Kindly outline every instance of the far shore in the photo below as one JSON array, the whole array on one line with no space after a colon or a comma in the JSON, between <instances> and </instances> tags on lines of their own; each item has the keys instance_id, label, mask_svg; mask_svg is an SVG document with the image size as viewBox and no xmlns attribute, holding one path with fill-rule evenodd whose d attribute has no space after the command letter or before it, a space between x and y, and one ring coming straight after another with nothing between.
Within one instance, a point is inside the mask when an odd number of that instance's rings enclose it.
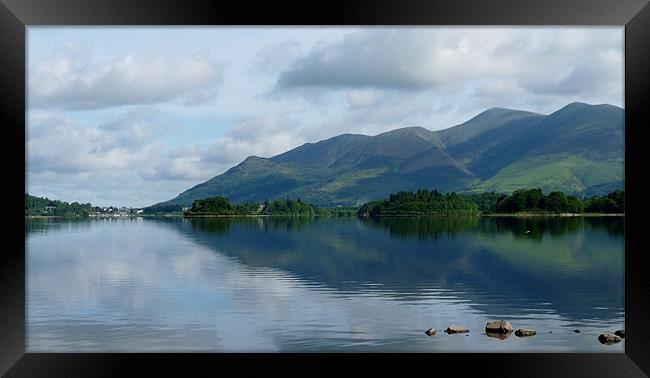
<instances>
[{"instance_id":1,"label":"far shore","mask_svg":"<svg viewBox=\"0 0 650 378\"><path fill-rule=\"evenodd\" d=\"M231 215L219 214L193 214L191 215L179 215L185 218L231 218L254 217L270 217L274 215L262 214L235 214ZM310 216L304 215L303 217L312 217ZM290 214L285 216L291 216Z\"/></svg>"},{"instance_id":2,"label":"far shore","mask_svg":"<svg viewBox=\"0 0 650 378\"><path fill-rule=\"evenodd\" d=\"M548 213L487 213L475 215L457 214L423 215L422 216L412 215L406 215L402 216L398 215L379 217L377 218L422 218L445 217L453 217L457 216L466 217L624 217L625 213L562 213L558 214ZM82 219L99 218L129 218L142 217L151 218L172 217L195 218L230 218L283 217L318 217L347 218L356 217L351 215L346 216L318 215L298 215L276 214L243 214L235 215L213 214L198 214L186 215L174 213L166 214L139 214L136 216L122 216L118 217L107 215L99 215L91 216ZM48 216L38 215L25 215L25 219L81 219L81 217Z\"/></svg>"},{"instance_id":3,"label":"far shore","mask_svg":"<svg viewBox=\"0 0 650 378\"><path fill-rule=\"evenodd\" d=\"M623 213L560 213L556 214L552 213L485 213L478 216L495 217L595 217L614 216L619 217L626 215Z\"/></svg>"},{"instance_id":4,"label":"far shore","mask_svg":"<svg viewBox=\"0 0 650 378\"><path fill-rule=\"evenodd\" d=\"M25 219L79 219L102 218L130 218L141 217L140 213L139 215L116 216L112 215L89 215L88 217L72 216L55 216L35 215L25 215Z\"/></svg>"},{"instance_id":5,"label":"far shore","mask_svg":"<svg viewBox=\"0 0 650 378\"><path fill-rule=\"evenodd\" d=\"M561 213L557 214L553 213L487 213L485 214L476 214L472 215L464 214L443 214L421 215L396 215L377 217L380 218L422 218L445 217L532 217L622 217L625 213ZM191 215L182 215L183 218L234 218L257 217L324 217L349 218L354 216L307 215L284 215L278 214L274 215L264 214L229 215L219 214L193 214ZM358 217L361 218L370 218L368 217Z\"/></svg>"},{"instance_id":6,"label":"far shore","mask_svg":"<svg viewBox=\"0 0 650 378\"><path fill-rule=\"evenodd\" d=\"M348 216L344 215L340 216L336 215L302 215L280 214L243 214L235 215L213 214L201 214L199 215L195 214L190 215L179 215L185 218L238 218L261 217L304 217L317 217L340 218L347 218L356 217L356 215L350 215Z\"/></svg>"}]
</instances>

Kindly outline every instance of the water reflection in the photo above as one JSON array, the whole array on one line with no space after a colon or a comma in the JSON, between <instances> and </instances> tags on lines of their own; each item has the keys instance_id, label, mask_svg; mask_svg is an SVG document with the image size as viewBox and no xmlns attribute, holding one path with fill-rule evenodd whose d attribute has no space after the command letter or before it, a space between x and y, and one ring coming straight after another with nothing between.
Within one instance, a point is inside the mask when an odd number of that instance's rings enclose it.
<instances>
[{"instance_id":1,"label":"water reflection","mask_svg":"<svg viewBox=\"0 0 650 378\"><path fill-rule=\"evenodd\" d=\"M622 351L622 344L604 350L594 337L602 330L623 328L623 218L446 218L426 219L388 219L376 220L316 218L279 218L100 220L81 222L27 220L30 345L33 350L150 350L273 350L296 351L319 350L499 350ZM555 329L553 336L544 331L532 338L491 339L482 334L486 319L507 318L518 328ZM454 321L469 325L474 331L467 337L446 339L422 337L423 330L433 326L442 329ZM103 331L100 342L91 328ZM577 336L570 331L581 327L584 332Z\"/></svg>"},{"instance_id":2,"label":"water reflection","mask_svg":"<svg viewBox=\"0 0 650 378\"><path fill-rule=\"evenodd\" d=\"M464 297L483 310L494 313L530 314L530 303L553 303L557 313L579 321L585 318L612 319L620 316L618 309L623 309L623 218L557 218L456 218L357 220L279 218L263 219L193 219L186 221L180 229L194 240L220 253L236 257L249 266L281 268L306 279L315 280L341 290L355 290L369 283L377 284L393 297L416 298L431 287L464 291ZM606 297L606 305L617 310L608 313L600 310ZM547 311L546 307L534 310Z\"/></svg>"}]
</instances>

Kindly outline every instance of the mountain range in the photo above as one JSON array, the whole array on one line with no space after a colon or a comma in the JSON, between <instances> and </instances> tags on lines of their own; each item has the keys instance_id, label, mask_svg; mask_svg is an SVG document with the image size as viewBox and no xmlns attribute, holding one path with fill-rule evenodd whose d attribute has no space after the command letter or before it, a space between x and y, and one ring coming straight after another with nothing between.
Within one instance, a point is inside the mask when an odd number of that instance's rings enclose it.
<instances>
[{"instance_id":1,"label":"mountain range","mask_svg":"<svg viewBox=\"0 0 650 378\"><path fill-rule=\"evenodd\" d=\"M545 191L558 190L568 193L587 196L606 193L624 187L624 109L608 104L592 105L575 102L547 115L526 111L501 108L488 109L464 123L442 130L434 131L421 127L400 128L377 135L344 134L314 143L308 143L270 158L251 156L229 170L183 192L176 197L156 206L179 205L188 208L194 200L219 195L228 197L234 202L257 201L278 198L298 198L318 206L358 205L365 202L385 197L392 192L422 188L462 192L484 192L491 191L509 193L516 189L538 187Z\"/></svg>"}]
</instances>

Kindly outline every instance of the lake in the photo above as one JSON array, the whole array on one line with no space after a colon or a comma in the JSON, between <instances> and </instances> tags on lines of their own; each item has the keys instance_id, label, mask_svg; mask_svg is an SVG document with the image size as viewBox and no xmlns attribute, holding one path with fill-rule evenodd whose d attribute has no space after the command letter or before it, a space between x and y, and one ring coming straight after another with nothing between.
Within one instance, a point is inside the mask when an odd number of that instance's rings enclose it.
<instances>
[{"instance_id":1,"label":"lake","mask_svg":"<svg viewBox=\"0 0 650 378\"><path fill-rule=\"evenodd\" d=\"M603 332L624 329L624 217L444 217L428 219L270 218L224 219L137 218L70 221L59 219L26 219L27 352L203 352L624 352L624 342L603 346L596 338ZM534 328L537 336L521 338L513 335L503 340L484 335L486 322L499 319L508 320L514 328ZM442 331L452 324L470 327L470 333L448 335ZM439 333L431 338L423 332L433 326Z\"/></svg>"}]
</instances>

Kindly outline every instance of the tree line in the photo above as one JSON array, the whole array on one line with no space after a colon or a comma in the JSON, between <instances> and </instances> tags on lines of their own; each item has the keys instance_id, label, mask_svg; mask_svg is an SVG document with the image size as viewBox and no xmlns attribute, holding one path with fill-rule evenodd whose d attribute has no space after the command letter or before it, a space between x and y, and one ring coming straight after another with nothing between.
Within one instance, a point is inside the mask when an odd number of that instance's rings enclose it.
<instances>
[{"instance_id":1,"label":"tree line","mask_svg":"<svg viewBox=\"0 0 650 378\"><path fill-rule=\"evenodd\" d=\"M403 216L449 215L453 214L462 215L475 215L479 213L479 206L475 203L465 196L459 195L454 192L446 193L442 193L435 190L429 191L425 189L420 189L415 192L402 191L390 194L388 199L376 201L372 201L362 205L358 211L358 215L364 217Z\"/></svg>"},{"instance_id":2,"label":"tree line","mask_svg":"<svg viewBox=\"0 0 650 378\"><path fill-rule=\"evenodd\" d=\"M511 195L502 195L498 197L494 206L494 212L499 213L518 213L522 212L543 213L578 213L624 213L625 209L624 202L624 190L617 190L604 196L595 196L590 198L582 199L573 195L567 195L560 191L554 191L545 195L539 188L535 189L523 189L514 191Z\"/></svg>"},{"instance_id":3,"label":"tree line","mask_svg":"<svg viewBox=\"0 0 650 378\"><path fill-rule=\"evenodd\" d=\"M271 201L267 199L262 203L247 202L240 204L231 203L227 197L219 196L202 199L194 201L191 208L183 212L183 216L209 216L213 215L222 216L239 216L262 215L293 216L343 216L356 214L356 208L320 208L297 199L293 200L288 198L284 199L278 199Z\"/></svg>"},{"instance_id":4,"label":"tree line","mask_svg":"<svg viewBox=\"0 0 650 378\"><path fill-rule=\"evenodd\" d=\"M616 190L606 195L583 198L557 191L544 194L540 188L516 190L510 194L502 194L494 192L467 194L458 194L454 192L443 193L436 190L403 191L392 193L385 199L367 202L359 207L345 207L327 208L317 207L297 199L287 199L266 200L262 203L247 202L239 204L231 203L227 197L217 196L194 201L191 208L182 212L184 216L238 216L263 215L294 216L350 216L373 217L445 215L472 215L496 213L547 213L551 214L570 213L625 213L624 190ZM25 193L25 216L87 217L98 214L112 214L122 211L132 214L134 209L103 208L76 202L71 203L32 196ZM181 212L182 208L178 205L150 209L155 213Z\"/></svg>"},{"instance_id":5,"label":"tree line","mask_svg":"<svg viewBox=\"0 0 650 378\"><path fill-rule=\"evenodd\" d=\"M444 193L436 190L420 189L416 191L402 191L390 194L388 198L369 202L357 207L322 208L306 203L299 199L288 199L266 200L260 204L252 202L232 204L227 197L219 196L194 201L192 208L183 212L185 216L217 215L221 216L264 215L299 216L345 216L378 217L405 216L461 215L472 215L496 213L547 213L551 214L570 213L624 213L624 190L617 190L604 196L596 196L584 199L558 191L544 194L540 188L515 190L512 194L502 194L494 192L467 194L460 194L453 192Z\"/></svg>"},{"instance_id":6,"label":"tree line","mask_svg":"<svg viewBox=\"0 0 650 378\"><path fill-rule=\"evenodd\" d=\"M69 203L57 200L51 200L47 198L32 196L27 193L25 195L25 216L46 216L69 217L88 217L93 210L93 206L89 203L83 204L76 202Z\"/></svg>"},{"instance_id":7,"label":"tree line","mask_svg":"<svg viewBox=\"0 0 650 378\"><path fill-rule=\"evenodd\" d=\"M94 206L89 203L84 203L74 202L70 203L58 200L52 200L46 197L37 197L25 193L25 216L46 216L72 218L85 218L91 216L112 215L120 213L126 213L129 215L134 215L136 211L132 208L120 208L112 206L102 207L98 206Z\"/></svg>"},{"instance_id":8,"label":"tree line","mask_svg":"<svg viewBox=\"0 0 650 378\"><path fill-rule=\"evenodd\" d=\"M540 188L515 190L511 195L492 192L471 194L441 193L436 190L429 191L424 189L413 192L399 192L390 194L388 199L369 202L359 208L358 215L365 217L402 216L420 216L441 214L470 215L496 213L545 213L552 214L571 213L575 214L590 213L624 213L624 190L617 190L604 196L597 196L583 199L573 195L567 195L559 190L544 194Z\"/></svg>"}]
</instances>

